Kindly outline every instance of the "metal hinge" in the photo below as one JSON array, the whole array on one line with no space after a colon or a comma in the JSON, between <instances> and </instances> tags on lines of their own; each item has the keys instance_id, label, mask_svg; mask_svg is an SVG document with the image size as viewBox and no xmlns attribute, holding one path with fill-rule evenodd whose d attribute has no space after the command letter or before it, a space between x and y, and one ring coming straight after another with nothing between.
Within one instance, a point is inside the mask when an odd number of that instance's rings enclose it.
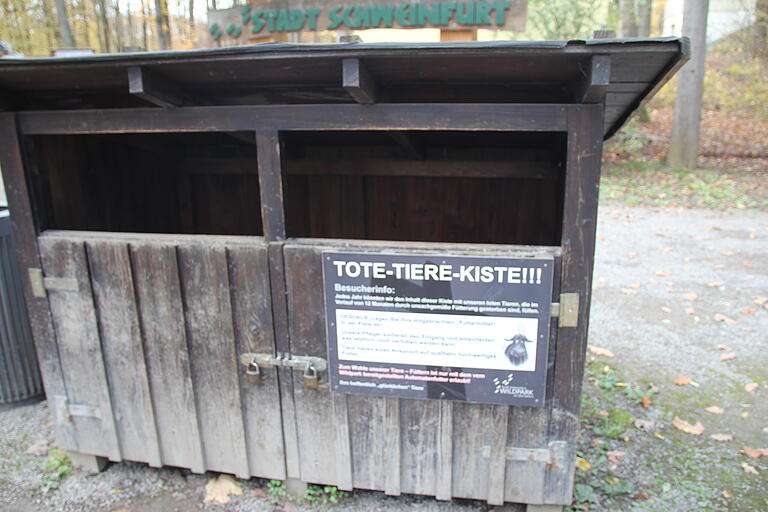
<instances>
[{"instance_id":1,"label":"metal hinge","mask_svg":"<svg viewBox=\"0 0 768 512\"><path fill-rule=\"evenodd\" d=\"M47 297L46 290L58 291L66 291L77 292L79 289L78 281L74 278L44 277L42 269L38 268L28 268L31 289L34 297L39 298Z\"/></svg>"},{"instance_id":2,"label":"metal hinge","mask_svg":"<svg viewBox=\"0 0 768 512\"><path fill-rule=\"evenodd\" d=\"M531 448L507 447L505 451L506 460L521 462L530 462L545 463L549 469L561 469L567 454L567 443L563 441L554 441L549 443L547 448ZM490 446L482 446L482 453L484 457L490 457Z\"/></svg>"},{"instance_id":3,"label":"metal hinge","mask_svg":"<svg viewBox=\"0 0 768 512\"><path fill-rule=\"evenodd\" d=\"M283 353L278 353L274 355L266 353L245 353L240 356L240 363L246 367L246 376L250 383L260 383L267 377L261 369L277 367L287 368L303 372L303 383L306 388L317 389L320 381L320 374L326 371L327 367L327 361L323 358L312 356L299 356Z\"/></svg>"},{"instance_id":4,"label":"metal hinge","mask_svg":"<svg viewBox=\"0 0 768 512\"><path fill-rule=\"evenodd\" d=\"M579 318L579 293L564 293L560 295L560 302L551 303L550 316L553 318L559 318L559 327L577 327Z\"/></svg>"},{"instance_id":5,"label":"metal hinge","mask_svg":"<svg viewBox=\"0 0 768 512\"><path fill-rule=\"evenodd\" d=\"M94 418L101 420L101 412L100 407L91 405L70 403L67 397L58 395L53 397L53 401L55 405L55 413L57 417L66 422L71 422L73 416Z\"/></svg>"}]
</instances>

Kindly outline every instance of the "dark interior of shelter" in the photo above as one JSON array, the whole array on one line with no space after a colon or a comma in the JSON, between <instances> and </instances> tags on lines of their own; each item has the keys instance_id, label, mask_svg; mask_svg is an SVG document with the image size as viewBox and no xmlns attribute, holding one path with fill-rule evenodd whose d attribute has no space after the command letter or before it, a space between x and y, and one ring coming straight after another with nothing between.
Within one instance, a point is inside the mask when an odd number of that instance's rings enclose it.
<instances>
[{"instance_id":1,"label":"dark interior of shelter","mask_svg":"<svg viewBox=\"0 0 768 512\"><path fill-rule=\"evenodd\" d=\"M286 229L288 237L336 238L444 242L549 245L560 245L566 145L565 134L538 132L389 131L282 132L282 148ZM253 132L163 133L104 135L52 135L27 137L24 141L39 230L58 229L127 232L238 235L262 235L255 136Z\"/></svg>"}]
</instances>

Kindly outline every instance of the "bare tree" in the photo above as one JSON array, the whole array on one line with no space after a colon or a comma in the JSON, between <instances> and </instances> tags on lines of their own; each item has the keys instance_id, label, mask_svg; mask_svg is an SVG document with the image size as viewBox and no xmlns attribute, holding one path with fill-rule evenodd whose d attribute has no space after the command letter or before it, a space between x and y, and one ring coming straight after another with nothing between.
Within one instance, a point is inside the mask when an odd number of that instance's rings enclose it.
<instances>
[{"instance_id":1,"label":"bare tree","mask_svg":"<svg viewBox=\"0 0 768 512\"><path fill-rule=\"evenodd\" d=\"M709 0L685 0L682 33L691 39L691 59L679 72L675 109L675 115L667 160L668 166L692 168L696 167L699 149L700 125L706 52L706 30Z\"/></svg>"},{"instance_id":2,"label":"bare tree","mask_svg":"<svg viewBox=\"0 0 768 512\"><path fill-rule=\"evenodd\" d=\"M63 46L68 47L75 47L76 45L69 22L67 8L65 0L55 0L55 4L59 28L59 32Z\"/></svg>"},{"instance_id":3,"label":"bare tree","mask_svg":"<svg viewBox=\"0 0 768 512\"><path fill-rule=\"evenodd\" d=\"M637 0L637 17L638 37L649 37L651 30L652 6L652 0Z\"/></svg>"},{"instance_id":4,"label":"bare tree","mask_svg":"<svg viewBox=\"0 0 768 512\"><path fill-rule=\"evenodd\" d=\"M619 0L620 30L620 35L623 37L638 37L638 28L635 4L635 0Z\"/></svg>"},{"instance_id":5,"label":"bare tree","mask_svg":"<svg viewBox=\"0 0 768 512\"><path fill-rule=\"evenodd\" d=\"M171 37L169 21L169 9L167 0L155 0L155 14L157 33L158 45L160 50L169 50L171 47Z\"/></svg>"}]
</instances>

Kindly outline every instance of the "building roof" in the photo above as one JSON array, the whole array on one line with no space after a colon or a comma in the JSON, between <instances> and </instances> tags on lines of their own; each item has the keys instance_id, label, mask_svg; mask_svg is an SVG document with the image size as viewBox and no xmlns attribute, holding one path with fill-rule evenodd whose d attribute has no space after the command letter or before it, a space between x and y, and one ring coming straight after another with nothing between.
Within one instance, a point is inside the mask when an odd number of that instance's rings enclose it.
<instances>
[{"instance_id":1,"label":"building roof","mask_svg":"<svg viewBox=\"0 0 768 512\"><path fill-rule=\"evenodd\" d=\"M79 57L0 59L0 104L6 110L56 110L149 107L139 95L129 93L128 68L138 67L176 88L176 98L183 98L182 105L237 105L351 103L356 101L342 85L342 60L358 58L376 84L378 103L581 103L594 56L610 56L610 80L607 85L604 135L609 138L689 57L689 44L686 38L655 38L554 41L502 41L450 43L300 44L272 43L244 46L183 51L102 54Z\"/></svg>"}]
</instances>

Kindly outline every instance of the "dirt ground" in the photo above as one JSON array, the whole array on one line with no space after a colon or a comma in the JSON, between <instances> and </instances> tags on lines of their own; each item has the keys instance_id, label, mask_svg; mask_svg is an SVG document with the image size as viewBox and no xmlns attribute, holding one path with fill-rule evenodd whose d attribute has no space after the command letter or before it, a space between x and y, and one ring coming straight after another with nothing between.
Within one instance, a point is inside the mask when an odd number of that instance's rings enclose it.
<instances>
[{"instance_id":1,"label":"dirt ground","mask_svg":"<svg viewBox=\"0 0 768 512\"><path fill-rule=\"evenodd\" d=\"M721 211L630 207L611 202L601 205L589 344L609 351L610 355L591 355L585 382L584 433L581 437L576 510L652 512L717 511L759 512L768 510L768 455L755 459L739 452L742 447L768 449L768 302L759 304L768 294L768 213L753 210ZM32 445L50 438L50 426L44 402L0 411L0 510L17 512L48 511L128 511L135 512L211 510L232 511L310 510L359 511L488 511L486 504L470 501L443 503L424 497L389 498L377 493L357 491L334 505L285 500L281 495L268 493L267 482L255 479L245 483L243 496L233 497L229 505L203 504L208 477L173 469L158 470L134 463L113 464L102 474L91 476L76 472L57 483L41 466L46 459L44 441L38 455L25 453ZM675 417L705 429L696 436L673 427ZM683 387L672 382L681 375L694 381ZM715 441L711 434L733 436L731 441ZM723 409L719 415L705 410L714 406ZM644 408L639 396L649 397ZM752 392L744 387L756 383Z\"/></svg>"}]
</instances>

